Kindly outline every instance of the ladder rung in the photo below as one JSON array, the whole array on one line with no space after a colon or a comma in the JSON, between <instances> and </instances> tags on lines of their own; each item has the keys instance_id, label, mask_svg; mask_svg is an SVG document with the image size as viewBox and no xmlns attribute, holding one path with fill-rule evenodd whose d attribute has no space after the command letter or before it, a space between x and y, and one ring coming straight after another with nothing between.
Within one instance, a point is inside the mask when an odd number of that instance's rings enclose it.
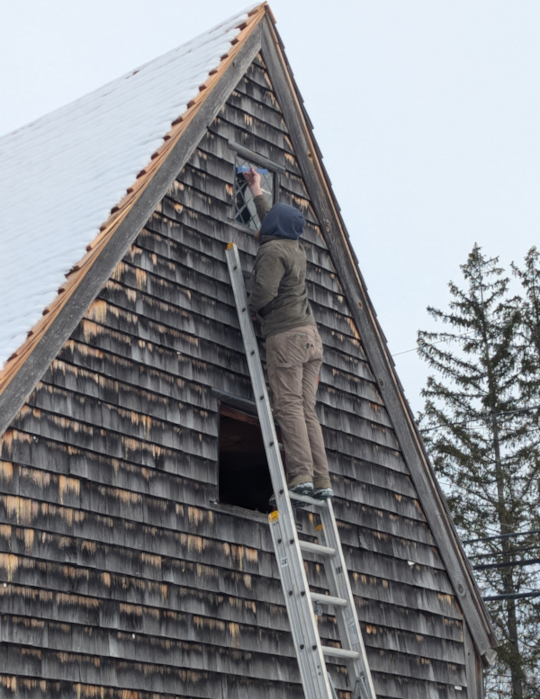
<instances>
[{"instance_id":1,"label":"ladder rung","mask_svg":"<svg viewBox=\"0 0 540 699\"><path fill-rule=\"evenodd\" d=\"M325 556L332 556L332 557L336 555L336 549L321 545L300 540L299 544L302 551L308 552Z\"/></svg>"},{"instance_id":2,"label":"ladder rung","mask_svg":"<svg viewBox=\"0 0 540 699\"><path fill-rule=\"evenodd\" d=\"M289 491L289 495L291 500L295 500L307 503L316 507L325 507L327 503L327 500L317 499L304 495L300 495Z\"/></svg>"},{"instance_id":3,"label":"ladder rung","mask_svg":"<svg viewBox=\"0 0 540 699\"><path fill-rule=\"evenodd\" d=\"M325 646L322 646L322 651L325 656L329 656L334 657L348 659L357 659L360 657L360 653L355 651L346 650L341 648L337 648Z\"/></svg>"},{"instance_id":4,"label":"ladder rung","mask_svg":"<svg viewBox=\"0 0 540 699\"><path fill-rule=\"evenodd\" d=\"M313 601L328 605L345 607L349 604L347 600L340 598L317 593L310 592Z\"/></svg>"}]
</instances>

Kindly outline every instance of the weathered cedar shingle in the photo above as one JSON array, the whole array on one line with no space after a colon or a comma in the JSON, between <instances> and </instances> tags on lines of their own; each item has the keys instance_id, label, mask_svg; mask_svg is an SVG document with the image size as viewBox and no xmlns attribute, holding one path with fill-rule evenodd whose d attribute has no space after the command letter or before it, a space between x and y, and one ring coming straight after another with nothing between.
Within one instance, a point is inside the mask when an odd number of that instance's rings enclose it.
<instances>
[{"instance_id":1,"label":"weathered cedar shingle","mask_svg":"<svg viewBox=\"0 0 540 699\"><path fill-rule=\"evenodd\" d=\"M238 86L188 163L5 435L0 464L0 568L6 587L0 587L1 640L0 659L12 674L2 677L4 695L31 699L54 695L124 697L119 688L137 689L137 698L250 696L265 699L301 698L302 694L267 523L213 508L217 492L218 406L213 387L250 399L252 394L225 261L224 246L234 238L246 270L250 270L258 248L252 237L230 226L235 158L226 141L234 140L287 168L281 179L281 199L301 207L308 220L305 236L309 292L326 350L318 405L336 494L335 508L364 636L379 698L455 699L465 681L462 616L426 521L312 207L263 63L259 57ZM327 588L320 564L311 559L305 563L311 583L320 592ZM331 642L337 639L332 615L319 617L321 636ZM312 540L314 516L300 511L301 537ZM337 688L348 687L343 668L332 662Z\"/></svg>"}]
</instances>

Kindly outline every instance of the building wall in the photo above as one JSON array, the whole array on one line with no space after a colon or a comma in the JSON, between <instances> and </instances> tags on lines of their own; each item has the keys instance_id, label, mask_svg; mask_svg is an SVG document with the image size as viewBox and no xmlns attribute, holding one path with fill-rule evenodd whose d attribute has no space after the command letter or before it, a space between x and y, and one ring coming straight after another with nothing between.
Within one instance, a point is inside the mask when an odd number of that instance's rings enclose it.
<instances>
[{"instance_id":1,"label":"building wall","mask_svg":"<svg viewBox=\"0 0 540 699\"><path fill-rule=\"evenodd\" d=\"M229 138L287 168L281 179L280 199L302 208L308 222L304 240L309 263L309 292L326 351L318 404L336 494L335 509L378 697L466 698L462 615L422 511L310 203L276 99L260 56L236 89L185 168L2 439L0 471L0 593L2 696L147 698L176 697L275 699L303 697L266 518L217 504L219 407L213 387L248 399L252 397L225 259L226 243L237 242L245 268L250 270L258 247L251 236L231 226L234 154L227 146ZM322 567L310 561L307 572L314 589L326 589ZM297 519L302 536L313 537L313 515L300 511ZM319 617L322 639L336 639L333 617ZM347 688L344 669L332 664L337 688Z\"/></svg>"}]
</instances>

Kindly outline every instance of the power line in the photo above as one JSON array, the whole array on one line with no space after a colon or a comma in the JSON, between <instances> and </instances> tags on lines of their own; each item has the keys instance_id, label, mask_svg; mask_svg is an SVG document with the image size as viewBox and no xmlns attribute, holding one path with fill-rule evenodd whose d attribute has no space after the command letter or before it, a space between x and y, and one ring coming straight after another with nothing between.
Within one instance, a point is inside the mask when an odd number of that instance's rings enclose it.
<instances>
[{"instance_id":1,"label":"power line","mask_svg":"<svg viewBox=\"0 0 540 699\"><path fill-rule=\"evenodd\" d=\"M465 337L476 330L472 330L460 335L458 335L451 338L447 338L436 341L429 344L431 345L438 344L442 342L446 342L450 339L455 339ZM415 351L420 351L418 346L405 351L404 351L393 354L390 356L394 357Z\"/></svg>"},{"instance_id":2,"label":"power line","mask_svg":"<svg viewBox=\"0 0 540 699\"><path fill-rule=\"evenodd\" d=\"M502 555L504 554L509 555L518 555L531 550L538 549L540 546L540 542L537 544L520 548L514 548L507 551L492 551L488 553L474 554L467 555L469 559L476 559L489 558Z\"/></svg>"},{"instance_id":3,"label":"power line","mask_svg":"<svg viewBox=\"0 0 540 699\"><path fill-rule=\"evenodd\" d=\"M536 534L540 534L540 528L535 530L531 530L524 532L520 532L514 533L514 532L493 536L474 539L461 541L464 544L469 544L481 542L497 540L529 535Z\"/></svg>"},{"instance_id":4,"label":"power line","mask_svg":"<svg viewBox=\"0 0 540 699\"><path fill-rule=\"evenodd\" d=\"M503 600L520 599L527 598L536 597L540 596L540 591L535 591L524 593L506 594L491 596L484 596L483 599L485 601L494 601Z\"/></svg>"},{"instance_id":5,"label":"power line","mask_svg":"<svg viewBox=\"0 0 540 699\"><path fill-rule=\"evenodd\" d=\"M540 563L540 557L535 559L529 559L522 561L501 562L497 563L487 564L482 564L474 565L473 568L475 570L479 570L496 569L508 567L515 567L526 566Z\"/></svg>"},{"instance_id":6,"label":"power line","mask_svg":"<svg viewBox=\"0 0 540 699\"><path fill-rule=\"evenodd\" d=\"M455 422L433 426L428 428L419 428L421 432L427 432L448 427L457 426L465 426L472 422L477 422L494 416L516 414L530 411L540 409L540 405L507 411L501 411L488 413L475 418L471 418L462 422Z\"/></svg>"},{"instance_id":7,"label":"power line","mask_svg":"<svg viewBox=\"0 0 540 699\"><path fill-rule=\"evenodd\" d=\"M486 501L490 503L493 501L493 498L484 486L482 493L471 489L464 485L460 484L450 483L450 486L445 486L448 488L453 487L458 488L479 499ZM449 500L456 498L451 492L445 492L445 497ZM495 483L490 481L489 483L482 484L482 486L492 485ZM492 527L488 527L484 525L488 529L494 529L495 532L497 530Z\"/></svg>"}]
</instances>

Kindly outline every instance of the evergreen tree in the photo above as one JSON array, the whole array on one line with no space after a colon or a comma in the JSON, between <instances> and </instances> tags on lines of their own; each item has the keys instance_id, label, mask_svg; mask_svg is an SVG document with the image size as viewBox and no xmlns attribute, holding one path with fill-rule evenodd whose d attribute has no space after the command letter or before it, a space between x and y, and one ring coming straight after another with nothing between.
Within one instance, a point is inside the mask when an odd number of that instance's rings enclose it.
<instances>
[{"instance_id":1,"label":"evergreen tree","mask_svg":"<svg viewBox=\"0 0 540 699\"><path fill-rule=\"evenodd\" d=\"M524 297L520 302L521 322L520 334L522 341L521 351L522 355L522 374L521 379L523 396L533 405L540 404L540 253L537 248L533 246L525 257L525 265L523 269L512 263L513 272L518 277L524 292Z\"/></svg>"},{"instance_id":2,"label":"evergreen tree","mask_svg":"<svg viewBox=\"0 0 540 699\"><path fill-rule=\"evenodd\" d=\"M521 317L520 330L521 348L521 366L520 385L524 408L530 412L530 424L531 459L536 458L535 471L539 472L538 454L540 450L540 251L535 246L526 254L523 270L512 262L512 269L520 282L524 293L519 305ZM531 666L535 668L531 681L536 686L537 696L540 696L540 597L522 600L524 614L529 620L528 628L524 629L523 643L529 648L531 659ZM540 535L528 537L531 554L528 558L538 560L540 556ZM540 508L537 507L530 512L530 526L533 530L540 531ZM536 590L540 589L540 566L536 567Z\"/></svg>"},{"instance_id":3,"label":"evergreen tree","mask_svg":"<svg viewBox=\"0 0 540 699\"><path fill-rule=\"evenodd\" d=\"M535 624L514 596L530 589L535 572L533 567L514 565L526 548L538 543L538 538L486 538L534 529L540 498L539 448L536 438L531 438L535 412L527 409L534 381L531 352L525 349L527 331L523 324L524 311L522 298L509 298L509 280L498 265L498 257L489 260L476 244L462 268L465 284L463 289L451 282L449 286L452 298L448 312L429 307L429 315L450 327L444 332L418 332L418 352L438 374L429 377L424 391L425 406L420 418L423 434L446 493L455 522L464 539L485 539L469 551L474 564L486 566L476 574L485 595L493 596L504 595L505 599L490 604L490 611L500 639L497 665L491 673L491 697L517 699L538 697L535 679L538 638L532 639ZM531 368L524 381L525 364ZM505 677L509 677L509 687L505 686Z\"/></svg>"}]
</instances>

